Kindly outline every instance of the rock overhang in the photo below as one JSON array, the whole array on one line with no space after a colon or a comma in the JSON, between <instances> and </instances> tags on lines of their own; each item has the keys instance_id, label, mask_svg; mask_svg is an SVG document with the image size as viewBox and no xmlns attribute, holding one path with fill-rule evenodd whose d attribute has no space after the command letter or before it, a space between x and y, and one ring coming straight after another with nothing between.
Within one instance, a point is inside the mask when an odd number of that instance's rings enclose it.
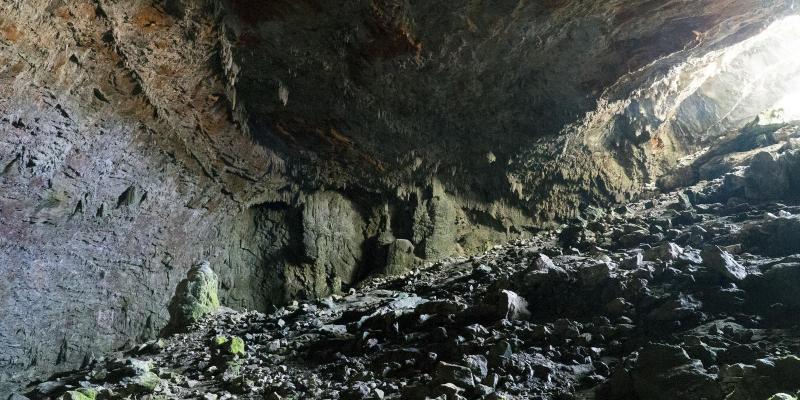
<instances>
[{"instance_id":1,"label":"rock overhang","mask_svg":"<svg viewBox=\"0 0 800 400\"><path fill-rule=\"evenodd\" d=\"M207 256L220 276L223 300L266 306L261 291L281 291L238 276L270 262L257 239L237 236L236 221L243 220L242 236L263 234L247 212L255 207L264 224L286 225L269 232L282 235L321 188L336 193L321 209L341 201L365 219L365 244L388 225L395 240L409 240L418 255L473 251L541 224L574 216L587 204L607 205L637 195L685 150L664 151L666 141L639 140L614 148L613 116L624 115L631 94L668 74L673 67L755 36L773 21L792 11L791 2L739 0L587 3L570 1L480 3L228 1L45 2L8 0L0 5L0 59L9 61L0 68L1 147L2 227L13 250L0 257L9 276L36 278L13 280L10 311L0 325L0 339L23 336L32 351L8 353L16 361L4 374L53 372L77 363L88 353L118 347L133 337L145 338L165 323L168 297L189 265ZM69 315L75 336L103 333L100 345L56 335L44 328L58 315ZM28 285L44 283L53 290L26 298ZM78 298L85 310L58 308ZM148 196L125 201L131 187ZM64 348L56 354L42 351L47 348Z\"/></svg>"}]
</instances>

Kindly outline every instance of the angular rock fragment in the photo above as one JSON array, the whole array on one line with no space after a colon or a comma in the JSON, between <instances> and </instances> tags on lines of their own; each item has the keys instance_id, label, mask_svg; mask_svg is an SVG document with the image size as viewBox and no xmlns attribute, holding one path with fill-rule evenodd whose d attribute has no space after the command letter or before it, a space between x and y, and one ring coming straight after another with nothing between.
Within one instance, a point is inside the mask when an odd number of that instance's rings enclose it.
<instances>
[{"instance_id":1,"label":"angular rock fragment","mask_svg":"<svg viewBox=\"0 0 800 400\"><path fill-rule=\"evenodd\" d=\"M644 253L644 259L647 261L653 261L657 260L666 261L672 261L678 259L682 255L684 251L681 247L674 243L670 242L647 250Z\"/></svg>"},{"instance_id":2,"label":"angular rock fragment","mask_svg":"<svg viewBox=\"0 0 800 400\"><path fill-rule=\"evenodd\" d=\"M746 224L739 235L742 241L743 246L748 252L777 257L800 253L800 217L794 216L789 217L781 217L755 223Z\"/></svg>"},{"instance_id":3,"label":"angular rock fragment","mask_svg":"<svg viewBox=\"0 0 800 400\"><path fill-rule=\"evenodd\" d=\"M488 374L488 363L486 357L482 355L468 355L464 357L464 362L477 378L481 379L485 378Z\"/></svg>"},{"instance_id":4,"label":"angular rock fragment","mask_svg":"<svg viewBox=\"0 0 800 400\"><path fill-rule=\"evenodd\" d=\"M154 392L156 388L162 381L157 374L152 371L153 367L151 362L135 359L128 359L122 369L125 376L120 382L123 392L127 394L145 394Z\"/></svg>"},{"instance_id":5,"label":"angular rock fragment","mask_svg":"<svg viewBox=\"0 0 800 400\"><path fill-rule=\"evenodd\" d=\"M514 292L509 290L502 290L499 294L498 302L496 306L497 314L500 318L511 320L524 320L529 318L531 314L528 309L528 302L523 298Z\"/></svg>"},{"instance_id":6,"label":"angular rock fragment","mask_svg":"<svg viewBox=\"0 0 800 400\"><path fill-rule=\"evenodd\" d=\"M443 362L439 362L436 366L436 380L443 383L451 383L464 388L471 388L475 386L475 382L473 374L469 367Z\"/></svg>"},{"instance_id":7,"label":"angular rock fragment","mask_svg":"<svg viewBox=\"0 0 800 400\"><path fill-rule=\"evenodd\" d=\"M707 372L700 361L691 359L681 347L671 345L650 343L640 350L635 364L629 373L629 378L617 377L623 380L629 379L629 390L639 398L657 400L694 400L702 398L713 400L721 400L723 396L722 391L715 379L715 377Z\"/></svg>"},{"instance_id":8,"label":"angular rock fragment","mask_svg":"<svg viewBox=\"0 0 800 400\"><path fill-rule=\"evenodd\" d=\"M80 389L69 391L63 396L64 400L95 400L98 394L96 390L89 388L80 388Z\"/></svg>"},{"instance_id":9,"label":"angular rock fragment","mask_svg":"<svg viewBox=\"0 0 800 400\"><path fill-rule=\"evenodd\" d=\"M704 265L710 269L719 273L732 281L741 281L747 277L747 272L745 268L735 260L731 254L723 250L717 246L709 246L704 248L701 254Z\"/></svg>"}]
</instances>

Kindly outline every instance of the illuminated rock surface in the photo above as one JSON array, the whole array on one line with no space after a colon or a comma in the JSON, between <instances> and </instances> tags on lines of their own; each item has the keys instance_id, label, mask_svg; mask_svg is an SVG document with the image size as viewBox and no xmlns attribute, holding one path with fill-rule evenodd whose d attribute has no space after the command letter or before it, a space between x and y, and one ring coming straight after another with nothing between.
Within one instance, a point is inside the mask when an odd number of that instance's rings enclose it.
<instances>
[{"instance_id":1,"label":"illuminated rock surface","mask_svg":"<svg viewBox=\"0 0 800 400\"><path fill-rule=\"evenodd\" d=\"M482 2L175 0L4 0L0 2L0 284L0 396L34 380L73 369L110 351L155 339L170 321L169 304L191 267L206 259L217 280L220 306L268 313L295 300L314 300L345 293L368 277L397 275L434 261L478 254L579 217L590 220L609 207L724 176L720 189L703 198L681 197L665 219L619 225L618 245L663 247L623 263L638 268L651 262L677 262L691 256L719 228L702 226L693 204L722 203L724 209L746 214L751 203L782 201L788 208L797 200L795 126L785 122L797 117L798 63L800 25L789 0L662 1L656 2L554 0ZM776 218L743 227L741 243L765 257L788 257L799 252L793 239L796 219L770 208ZM560 230L565 248L607 247L608 236L588 221ZM574 274L555 256L552 263L540 256L538 272L525 275L520 283L556 282ZM761 305L792 292L790 261L762 275L774 286ZM674 224L696 225L678 251L665 241ZM574 277L585 284L601 282L613 265L605 262ZM673 299L684 314L706 300L686 293ZM602 303L622 313L637 305L635 299L618 296ZM444 381L435 390L468 396ZM538 303L516 287L534 314ZM136 369L124 363L106 368L129 372ZM127 376L153 383L145 372ZM654 314L663 319L675 313L665 308ZM225 358L226 368L246 367ZM69 396L92 396L75 389Z\"/></svg>"},{"instance_id":2,"label":"illuminated rock surface","mask_svg":"<svg viewBox=\"0 0 800 400\"><path fill-rule=\"evenodd\" d=\"M800 391L800 366L798 332L800 261L796 256L770 258L759 254L759 244L741 245L740 227L769 224L775 212L794 219L800 208L771 203L758 206L723 205L703 202L702 198L715 195L720 181L692 188L697 204L684 211L697 215L696 222L682 224L674 206L680 202L678 194L659 196L580 223L598 239L563 248L556 231L544 231L532 238L498 246L481 255L447 259L398 276L370 279L354 291L309 302L293 303L270 314L225 310L198 321L188 332L94 361L85 369L66 374L54 382L38 385L56 395L83 386L106 398L117 398L132 391L170 398L263 398L420 399L441 397L475 399L756 399ZM708 262L709 255L700 247L711 244L737 252L724 256L741 265L743 277ZM635 225L658 238L640 246L620 246L616 240ZM637 255L659 246L679 248L681 252L630 263ZM155 388L139 384L148 373L129 368L118 372L126 364L149 365L159 380ZM28 396L40 398L34 387Z\"/></svg>"}]
</instances>

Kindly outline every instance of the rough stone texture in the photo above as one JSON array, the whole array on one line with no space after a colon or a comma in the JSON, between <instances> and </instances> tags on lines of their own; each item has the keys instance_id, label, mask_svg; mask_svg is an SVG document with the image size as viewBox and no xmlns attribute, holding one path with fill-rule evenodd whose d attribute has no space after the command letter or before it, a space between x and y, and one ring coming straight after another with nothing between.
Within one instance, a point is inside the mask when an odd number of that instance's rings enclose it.
<instances>
[{"instance_id":1,"label":"rough stone texture","mask_svg":"<svg viewBox=\"0 0 800 400\"><path fill-rule=\"evenodd\" d=\"M405 239L397 239L388 245L387 254L387 261L382 273L389 276L396 275L400 275L411 270L415 263L414 248L413 244L409 241Z\"/></svg>"},{"instance_id":2,"label":"rough stone texture","mask_svg":"<svg viewBox=\"0 0 800 400\"><path fill-rule=\"evenodd\" d=\"M702 266L699 249L706 244L735 241L731 234L746 224L765 224L767 211L800 215L800 207L774 202L754 205L746 215L730 215L740 207L696 200L693 204L701 218L687 224L675 224L675 240L683 245L680 258L643 261L623 269L614 267L643 249L619 244L617 237L643 220L656 220L675 215L674 205L683 192L640 201L629 205L624 215L611 211L584 227L612 237L597 244L596 252L580 254L560 245L557 230L543 230L530 238L499 245L486 253L426 263L402 278L374 275L346 294L306 301L296 301L267 313L227 310L207 316L186 332L118 352L43 382L36 382L21 391L32 398L55 397L81 388L95 390L99 399L124 397L133 378L140 377L155 385L155 394L172 399L344 399L423 399L444 394L452 399L622 399L741 400L767 399L777 393L797 393L800 388L800 345L797 333L798 256L782 258L740 254L755 271L734 286ZM530 286L523 277L534 271L553 270L557 264L560 271L547 285ZM708 233L693 246L685 243L688 236L702 229ZM525 317L520 313L527 298L533 306ZM656 247L672 243L666 237L651 242ZM608 301L624 305L620 311L607 308ZM703 194L710 186L698 185L691 189ZM553 255L552 259L541 257L542 251ZM492 312L477 312L488 305Z\"/></svg>"},{"instance_id":3,"label":"rough stone texture","mask_svg":"<svg viewBox=\"0 0 800 400\"><path fill-rule=\"evenodd\" d=\"M280 304L288 299L283 283L285 279L282 266L298 259L302 253L302 230L300 224L300 211L284 203L261 203L248 208L236 217L227 234L231 241L224 255L220 273L221 295L222 304L239 309L252 309L264 311L272 304Z\"/></svg>"},{"instance_id":4,"label":"rough stone texture","mask_svg":"<svg viewBox=\"0 0 800 400\"><path fill-rule=\"evenodd\" d=\"M720 274L731 281L737 282L746 278L747 272L745 268L735 260L731 254L721 249L717 246L707 246L701 253L703 264L708 268Z\"/></svg>"},{"instance_id":5,"label":"rough stone texture","mask_svg":"<svg viewBox=\"0 0 800 400\"><path fill-rule=\"evenodd\" d=\"M457 252L456 231L457 210L455 204L446 194L439 183L435 182L432 186L429 196L422 200L414 212L414 241L420 244L422 256L431 259L447 257Z\"/></svg>"},{"instance_id":6,"label":"rough stone texture","mask_svg":"<svg viewBox=\"0 0 800 400\"><path fill-rule=\"evenodd\" d=\"M380 267L374 244L382 233L410 239L421 257L432 258L486 249L492 243L516 237L554 219L574 216L585 204L617 202L638 193L672 161L697 147L673 132L655 134L695 85L677 78L706 64L704 56L756 33L789 9L787 2L746 0L587 3L582 1L425 3L356 1L217 1L3 0L0 11L0 272L0 393L22 381L76 366L90 355L154 336L167 322L167 303L186 271L200 259L209 259L220 278L222 303L263 310L294 297L312 297L335 291ZM692 59L682 70L664 71Z\"/></svg>"},{"instance_id":7,"label":"rough stone texture","mask_svg":"<svg viewBox=\"0 0 800 400\"><path fill-rule=\"evenodd\" d=\"M209 262L202 262L191 269L185 279L178 284L175 294L168 308L170 319L167 328L172 332L185 330L191 325L207 314L215 312L219 309L220 305L218 293L219 285L218 278L211 268Z\"/></svg>"},{"instance_id":8,"label":"rough stone texture","mask_svg":"<svg viewBox=\"0 0 800 400\"><path fill-rule=\"evenodd\" d=\"M686 82L677 71L669 80L653 73L755 33L763 23L789 10L784 2L733 1L713 2L669 1L661 3L512 2L494 3L458 1L442 4L391 2L281 2L264 6L252 1L224 2L226 38L237 116L260 141L276 146L336 155L322 159L324 176L338 170L351 171L337 176L363 185L363 173L382 172L376 182L425 184L432 173L450 190L476 201L509 201L537 207L535 215L542 220L571 214L582 199L613 200L639 189L656 170L646 158L673 160L684 144L670 132L657 132L699 82ZM538 141L576 121L581 132L567 142ZM643 70L604 92L629 71ZM591 154L614 144L614 155ZM631 96L632 89L640 86L654 88ZM701 61L682 72L704 68ZM581 114L598 109L582 120ZM554 161L553 154L566 155Z\"/></svg>"},{"instance_id":9,"label":"rough stone texture","mask_svg":"<svg viewBox=\"0 0 800 400\"><path fill-rule=\"evenodd\" d=\"M210 158L222 163L212 151L194 156L208 148L200 143L189 150L183 140L191 131L173 129L159 114L143 91L138 74L125 67L124 55L116 51L111 22L95 2L5 2L0 5L0 161L0 238L0 262L4 278L0 286L0 346L0 393L5 393L19 381L76 366L89 356L155 335L167 322L167 306L171 294L190 266L202 258L212 259L225 242L219 231L232 208L221 183L232 179L230 174L214 178L206 172ZM265 170L253 164L253 171L269 171L271 163L263 150L254 148L247 154L256 154ZM230 161L234 168L246 155Z\"/></svg>"},{"instance_id":10,"label":"rough stone texture","mask_svg":"<svg viewBox=\"0 0 800 400\"><path fill-rule=\"evenodd\" d=\"M514 292L509 290L502 290L499 295L499 300L497 306L498 313L502 318L510 320L523 320L530 317L530 313L528 310L528 304L526 300Z\"/></svg>"},{"instance_id":11,"label":"rough stone texture","mask_svg":"<svg viewBox=\"0 0 800 400\"><path fill-rule=\"evenodd\" d=\"M342 286L354 283L359 265L363 257L362 244L365 240L364 229L364 222L352 203L339 194L332 192L319 192L313 194L307 199L302 212L303 246L305 262L297 266L290 267L287 276L291 290L290 296L309 298L320 297L341 291Z\"/></svg>"}]
</instances>

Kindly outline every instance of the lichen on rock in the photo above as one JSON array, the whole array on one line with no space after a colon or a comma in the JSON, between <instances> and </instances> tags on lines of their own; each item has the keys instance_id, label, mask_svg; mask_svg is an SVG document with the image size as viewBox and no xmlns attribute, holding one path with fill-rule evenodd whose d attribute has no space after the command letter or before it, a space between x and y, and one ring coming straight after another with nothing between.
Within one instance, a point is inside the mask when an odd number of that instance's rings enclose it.
<instances>
[{"instance_id":1,"label":"lichen on rock","mask_svg":"<svg viewBox=\"0 0 800 400\"><path fill-rule=\"evenodd\" d=\"M170 322L166 328L167 332L176 332L184 330L205 315L217 311L220 306L218 295L218 278L211 268L209 262L200 262L188 272L187 278L180 282L176 290L175 295L169 305Z\"/></svg>"}]
</instances>

